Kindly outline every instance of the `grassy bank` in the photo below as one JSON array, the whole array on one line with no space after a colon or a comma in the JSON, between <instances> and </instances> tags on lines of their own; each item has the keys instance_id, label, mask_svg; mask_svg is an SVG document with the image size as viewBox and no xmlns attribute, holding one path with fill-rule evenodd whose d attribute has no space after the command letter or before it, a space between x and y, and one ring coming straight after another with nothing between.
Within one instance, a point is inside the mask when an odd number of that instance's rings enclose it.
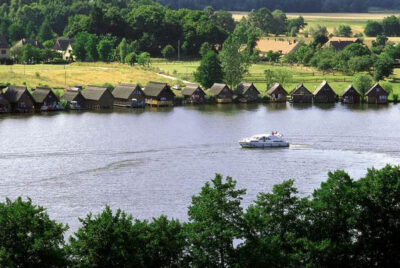
<instances>
[{"instance_id":1,"label":"grassy bank","mask_svg":"<svg viewBox=\"0 0 400 268\"><path fill-rule=\"evenodd\" d=\"M46 65L42 64L34 65L12 65L10 66L0 65L0 82L20 85L25 84L29 87L33 87L39 85L44 85L56 88L62 88L75 85L102 85L107 82L115 85L121 82L126 83L139 83L143 85L152 80L167 82L172 82L169 80L159 76L154 72L137 67L132 67L117 63L74 63L69 65Z\"/></svg>"}]
</instances>

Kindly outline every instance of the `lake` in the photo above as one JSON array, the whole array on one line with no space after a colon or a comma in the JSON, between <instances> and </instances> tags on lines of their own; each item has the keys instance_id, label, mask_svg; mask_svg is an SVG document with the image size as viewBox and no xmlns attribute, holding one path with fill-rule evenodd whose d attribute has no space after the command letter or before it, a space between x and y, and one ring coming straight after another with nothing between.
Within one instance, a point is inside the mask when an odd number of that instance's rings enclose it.
<instances>
[{"instance_id":1,"label":"lake","mask_svg":"<svg viewBox=\"0 0 400 268\"><path fill-rule=\"evenodd\" d=\"M57 113L45 115L5 115L0 117L0 165L1 169L0 198L31 197L34 203L46 207L51 217L70 226L72 232L79 227L78 217L83 217L89 212L100 212L108 203L113 209L120 208L141 219L148 219L163 214L183 220L187 219L187 208L191 201L191 196L199 192L204 182L213 178L215 173L231 176L238 181L238 186L248 190L243 205L247 206L256 197L257 193L270 191L273 185L288 179L295 179L300 195L308 195L326 179L328 170L344 169L355 178L363 177L368 167L382 168L386 163L400 164L400 105L376 106L346 106L341 104L318 106L294 106L290 104L246 105L223 105L191 106L160 109L133 110L119 110L112 112ZM272 130L279 130L291 144L291 148L258 150L241 149L237 142L239 139Z\"/></svg>"}]
</instances>

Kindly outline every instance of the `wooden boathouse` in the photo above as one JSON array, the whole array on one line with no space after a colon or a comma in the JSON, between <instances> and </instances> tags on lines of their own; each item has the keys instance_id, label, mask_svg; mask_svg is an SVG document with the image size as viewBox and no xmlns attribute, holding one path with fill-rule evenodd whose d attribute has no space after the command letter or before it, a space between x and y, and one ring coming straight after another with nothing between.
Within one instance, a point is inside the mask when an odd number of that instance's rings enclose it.
<instances>
[{"instance_id":1,"label":"wooden boathouse","mask_svg":"<svg viewBox=\"0 0 400 268\"><path fill-rule=\"evenodd\" d=\"M4 94L5 98L7 99L10 104L12 113L13 112L21 113L25 113L32 112L34 108L34 102L31 96L26 87L22 86L9 86Z\"/></svg>"},{"instance_id":2,"label":"wooden boathouse","mask_svg":"<svg viewBox=\"0 0 400 268\"><path fill-rule=\"evenodd\" d=\"M313 94L302 84L300 84L292 91L290 95L291 97L291 102L294 103L312 103L313 101Z\"/></svg>"},{"instance_id":3,"label":"wooden boathouse","mask_svg":"<svg viewBox=\"0 0 400 268\"><path fill-rule=\"evenodd\" d=\"M361 102L361 96L355 88L351 85L350 85L342 92L341 97L341 102L345 104L356 104Z\"/></svg>"},{"instance_id":4,"label":"wooden boathouse","mask_svg":"<svg viewBox=\"0 0 400 268\"><path fill-rule=\"evenodd\" d=\"M112 92L112 93L114 97L114 106L127 107L144 107L145 105L145 95L143 91L138 84L119 84Z\"/></svg>"},{"instance_id":5,"label":"wooden boathouse","mask_svg":"<svg viewBox=\"0 0 400 268\"><path fill-rule=\"evenodd\" d=\"M172 106L174 105L174 101L175 95L168 84L164 83L156 82L149 82L146 86L144 90L145 96L145 101L146 105L153 106Z\"/></svg>"},{"instance_id":6,"label":"wooden boathouse","mask_svg":"<svg viewBox=\"0 0 400 268\"><path fill-rule=\"evenodd\" d=\"M206 94L205 93L199 85L193 84L189 84L182 90L182 94L184 98L186 103L200 104L205 102L205 98Z\"/></svg>"},{"instance_id":7,"label":"wooden boathouse","mask_svg":"<svg viewBox=\"0 0 400 268\"><path fill-rule=\"evenodd\" d=\"M378 84L380 83L376 83L371 89L366 92L366 102L370 104L387 104L388 102L388 97L389 93Z\"/></svg>"},{"instance_id":8,"label":"wooden boathouse","mask_svg":"<svg viewBox=\"0 0 400 268\"><path fill-rule=\"evenodd\" d=\"M210 94L214 97L217 103L232 103L233 99L233 93L231 89L225 84L219 83L214 83L212 87L209 90Z\"/></svg>"},{"instance_id":9,"label":"wooden boathouse","mask_svg":"<svg viewBox=\"0 0 400 268\"><path fill-rule=\"evenodd\" d=\"M337 95L336 94L330 86L327 81L323 81L317 88L314 93L314 103L335 103L337 99Z\"/></svg>"},{"instance_id":10,"label":"wooden boathouse","mask_svg":"<svg viewBox=\"0 0 400 268\"><path fill-rule=\"evenodd\" d=\"M37 87L32 89L32 91L31 95L34 101L34 107L36 112L45 111L54 111L59 109L59 102L58 98L50 88L41 87Z\"/></svg>"},{"instance_id":11,"label":"wooden boathouse","mask_svg":"<svg viewBox=\"0 0 400 268\"><path fill-rule=\"evenodd\" d=\"M89 86L84 89L81 93L85 99L86 107L88 109L111 109L113 106L114 102L114 98L112 94L108 89L104 87Z\"/></svg>"},{"instance_id":12,"label":"wooden boathouse","mask_svg":"<svg viewBox=\"0 0 400 268\"><path fill-rule=\"evenodd\" d=\"M274 83L271 88L267 91L267 93L270 97L270 102L286 102L288 93L287 92L283 87L282 85L278 83Z\"/></svg>"},{"instance_id":13,"label":"wooden boathouse","mask_svg":"<svg viewBox=\"0 0 400 268\"><path fill-rule=\"evenodd\" d=\"M258 101L258 96L259 98L260 93L253 83L245 82L241 82L237 87L235 91L234 92L235 95L237 95L237 99L238 101L243 103L254 102Z\"/></svg>"},{"instance_id":14,"label":"wooden boathouse","mask_svg":"<svg viewBox=\"0 0 400 268\"><path fill-rule=\"evenodd\" d=\"M86 101L80 91L76 90L66 90L64 94L61 99L66 101L67 103L67 107L70 109L75 110L79 110L86 109Z\"/></svg>"}]
</instances>

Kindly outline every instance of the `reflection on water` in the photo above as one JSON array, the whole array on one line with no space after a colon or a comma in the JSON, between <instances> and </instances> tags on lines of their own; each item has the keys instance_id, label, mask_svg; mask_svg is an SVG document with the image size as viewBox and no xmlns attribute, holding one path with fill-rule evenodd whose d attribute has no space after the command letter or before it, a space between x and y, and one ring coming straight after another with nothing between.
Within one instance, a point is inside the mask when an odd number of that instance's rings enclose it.
<instances>
[{"instance_id":1,"label":"reflection on water","mask_svg":"<svg viewBox=\"0 0 400 268\"><path fill-rule=\"evenodd\" d=\"M83 217L88 211L99 212L106 204L124 209L138 218L149 218L163 214L186 220L186 211L192 195L198 192L205 181L211 179L216 172L231 176L238 180L238 185L249 190L243 205L248 205L260 191L270 191L273 185L287 179L295 179L301 195L307 195L324 180L329 170L345 169L355 178L363 176L367 167L382 167L387 163L400 164L400 111L397 105L380 106L374 105L316 105L285 104L230 104L178 107L174 108L118 109L112 111L55 113L39 115L0 115L0 166L2 173L0 184L0 198L22 196L30 196L34 201L48 208L51 216L70 225L73 231L79 225L77 217ZM278 129L292 144L291 148L280 150L242 150L236 141L242 138Z\"/></svg>"}]
</instances>

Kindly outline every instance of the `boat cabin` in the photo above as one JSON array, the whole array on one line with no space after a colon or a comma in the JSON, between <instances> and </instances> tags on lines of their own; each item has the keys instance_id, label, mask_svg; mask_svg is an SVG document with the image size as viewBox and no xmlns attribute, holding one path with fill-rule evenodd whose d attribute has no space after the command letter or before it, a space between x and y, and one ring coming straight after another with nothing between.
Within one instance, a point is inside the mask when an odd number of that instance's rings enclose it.
<instances>
[{"instance_id":1,"label":"boat cabin","mask_svg":"<svg viewBox=\"0 0 400 268\"><path fill-rule=\"evenodd\" d=\"M150 106L172 106L174 105L174 101L175 95L168 84L167 83L153 82L149 82L146 86L144 90L145 96L146 96L145 103Z\"/></svg>"},{"instance_id":2,"label":"boat cabin","mask_svg":"<svg viewBox=\"0 0 400 268\"><path fill-rule=\"evenodd\" d=\"M35 111L39 112L42 111L53 111L60 110L61 107L60 107L58 98L50 88L41 87L37 87L32 89L32 91L31 95L34 101L34 105Z\"/></svg>"},{"instance_id":3,"label":"boat cabin","mask_svg":"<svg viewBox=\"0 0 400 268\"><path fill-rule=\"evenodd\" d=\"M213 97L214 96L217 103L231 103L233 98L233 93L231 89L225 84L219 83L214 83L212 87L209 90L209 91Z\"/></svg>"},{"instance_id":4,"label":"boat cabin","mask_svg":"<svg viewBox=\"0 0 400 268\"><path fill-rule=\"evenodd\" d=\"M86 109L86 103L85 99L81 93L80 91L74 90L67 90L61 98L67 102L67 107L72 110L79 110Z\"/></svg>"},{"instance_id":5,"label":"boat cabin","mask_svg":"<svg viewBox=\"0 0 400 268\"><path fill-rule=\"evenodd\" d=\"M336 94L330 86L327 81L323 81L317 88L314 93L314 102L317 103L335 103L337 98L337 96Z\"/></svg>"},{"instance_id":6,"label":"boat cabin","mask_svg":"<svg viewBox=\"0 0 400 268\"><path fill-rule=\"evenodd\" d=\"M206 94L205 93L201 88L199 85L193 84L189 84L182 90L182 94L186 102L189 103L197 104L204 103Z\"/></svg>"},{"instance_id":7,"label":"boat cabin","mask_svg":"<svg viewBox=\"0 0 400 268\"><path fill-rule=\"evenodd\" d=\"M349 104L353 104L360 103L361 99L361 95L358 92L352 85L349 85L343 92L341 95L341 99L342 103Z\"/></svg>"},{"instance_id":8,"label":"boat cabin","mask_svg":"<svg viewBox=\"0 0 400 268\"><path fill-rule=\"evenodd\" d=\"M294 103L312 103L313 99L313 95L303 84L299 84L291 93L291 102Z\"/></svg>"},{"instance_id":9,"label":"boat cabin","mask_svg":"<svg viewBox=\"0 0 400 268\"><path fill-rule=\"evenodd\" d=\"M254 102L258 101L258 98L260 93L253 83L243 82L241 82L237 87L235 91L234 92L235 95L237 95L237 99L238 101L243 103L250 102Z\"/></svg>"},{"instance_id":10,"label":"boat cabin","mask_svg":"<svg viewBox=\"0 0 400 268\"><path fill-rule=\"evenodd\" d=\"M376 83L370 90L366 92L366 102L370 104L387 104L388 102L388 97L389 93L378 84L380 83Z\"/></svg>"},{"instance_id":11,"label":"boat cabin","mask_svg":"<svg viewBox=\"0 0 400 268\"><path fill-rule=\"evenodd\" d=\"M278 83L274 83L272 87L267 91L267 93L270 97L270 102L286 102L288 93L287 92L283 87L282 85Z\"/></svg>"},{"instance_id":12,"label":"boat cabin","mask_svg":"<svg viewBox=\"0 0 400 268\"><path fill-rule=\"evenodd\" d=\"M114 98L112 94L108 89L104 87L89 86L84 89L81 93L85 100L87 110L88 109L111 109L113 106L114 102Z\"/></svg>"},{"instance_id":13,"label":"boat cabin","mask_svg":"<svg viewBox=\"0 0 400 268\"><path fill-rule=\"evenodd\" d=\"M25 86L9 86L6 90L4 94L5 98L7 99L10 104L11 108L11 112L25 113L32 112L34 107L34 102L32 97Z\"/></svg>"},{"instance_id":14,"label":"boat cabin","mask_svg":"<svg viewBox=\"0 0 400 268\"><path fill-rule=\"evenodd\" d=\"M113 91L112 93L114 97L114 106L127 107L144 107L145 105L145 95L143 91L138 84L119 84Z\"/></svg>"}]
</instances>

